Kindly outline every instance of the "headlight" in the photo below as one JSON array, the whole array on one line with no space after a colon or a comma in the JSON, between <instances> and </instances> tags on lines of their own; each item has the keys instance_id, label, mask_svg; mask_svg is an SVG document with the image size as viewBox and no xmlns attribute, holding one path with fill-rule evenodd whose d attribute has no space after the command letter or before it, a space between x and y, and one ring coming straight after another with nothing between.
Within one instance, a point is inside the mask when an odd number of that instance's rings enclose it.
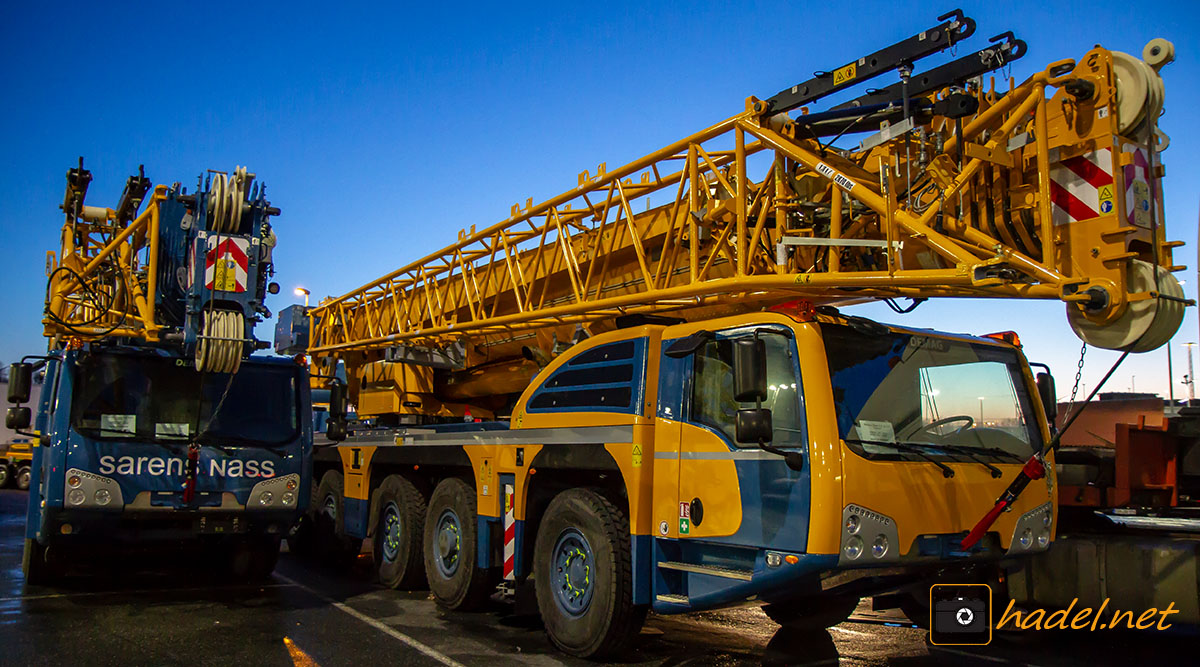
<instances>
[{"instance_id":1,"label":"headlight","mask_svg":"<svg viewBox=\"0 0 1200 667\"><path fill-rule=\"evenodd\" d=\"M246 503L246 509L269 509L294 508L297 503L297 495L294 491L299 487L300 475L295 473L267 479L255 484L251 490Z\"/></svg>"},{"instance_id":2,"label":"headlight","mask_svg":"<svg viewBox=\"0 0 1200 667\"><path fill-rule=\"evenodd\" d=\"M1011 540L1007 555L1014 555L1039 551L1047 549L1050 544L1050 529L1053 523L1053 507L1051 503L1046 503L1021 515L1014 526Z\"/></svg>"},{"instance_id":3,"label":"headlight","mask_svg":"<svg viewBox=\"0 0 1200 667\"><path fill-rule=\"evenodd\" d=\"M66 470L65 477L66 484L69 489L66 498L68 504L72 506L96 508L103 507L124 507L123 498L119 484L113 479L80 469L73 468Z\"/></svg>"},{"instance_id":4,"label":"headlight","mask_svg":"<svg viewBox=\"0 0 1200 667\"><path fill-rule=\"evenodd\" d=\"M845 565L855 564L868 565L895 561L899 560L899 549L892 549L892 545L899 545L898 531L895 521L887 516L875 511L851 504L846 506L843 511L841 542L840 564ZM869 548L872 558L863 560L859 557Z\"/></svg>"},{"instance_id":5,"label":"headlight","mask_svg":"<svg viewBox=\"0 0 1200 667\"><path fill-rule=\"evenodd\" d=\"M855 560L862 554L863 548L863 540L857 536L852 536L846 543L843 552L848 559Z\"/></svg>"},{"instance_id":6,"label":"headlight","mask_svg":"<svg viewBox=\"0 0 1200 667\"><path fill-rule=\"evenodd\" d=\"M877 559L882 558L887 554L889 544L886 536L879 534L872 543L872 556Z\"/></svg>"}]
</instances>

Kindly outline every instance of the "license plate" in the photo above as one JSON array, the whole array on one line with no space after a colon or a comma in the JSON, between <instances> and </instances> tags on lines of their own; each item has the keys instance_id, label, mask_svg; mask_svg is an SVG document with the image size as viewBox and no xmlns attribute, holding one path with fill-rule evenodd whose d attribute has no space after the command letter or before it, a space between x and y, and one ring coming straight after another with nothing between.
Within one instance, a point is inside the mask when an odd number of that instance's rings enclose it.
<instances>
[{"instance_id":1,"label":"license plate","mask_svg":"<svg viewBox=\"0 0 1200 667\"><path fill-rule=\"evenodd\" d=\"M197 532L203 534L229 534L245 532L246 528L243 521L238 517L212 517L202 516L197 521Z\"/></svg>"}]
</instances>

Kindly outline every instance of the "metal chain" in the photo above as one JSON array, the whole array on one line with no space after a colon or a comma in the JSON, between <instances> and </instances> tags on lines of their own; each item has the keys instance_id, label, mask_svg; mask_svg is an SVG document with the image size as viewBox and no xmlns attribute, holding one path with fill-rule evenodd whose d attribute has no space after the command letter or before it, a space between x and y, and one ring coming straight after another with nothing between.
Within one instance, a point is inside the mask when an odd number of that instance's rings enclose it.
<instances>
[{"instance_id":1,"label":"metal chain","mask_svg":"<svg viewBox=\"0 0 1200 667\"><path fill-rule=\"evenodd\" d=\"M1080 356L1077 365L1077 371L1075 375L1073 388L1072 388L1065 418L1063 424L1068 419L1075 408L1075 402L1080 385L1087 347L1086 341L1082 346Z\"/></svg>"}]
</instances>

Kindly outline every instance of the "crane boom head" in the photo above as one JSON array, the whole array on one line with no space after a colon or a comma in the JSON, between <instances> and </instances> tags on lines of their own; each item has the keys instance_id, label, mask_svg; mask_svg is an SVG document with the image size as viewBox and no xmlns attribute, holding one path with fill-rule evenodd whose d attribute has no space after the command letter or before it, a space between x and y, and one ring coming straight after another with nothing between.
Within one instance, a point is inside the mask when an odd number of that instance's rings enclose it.
<instances>
[{"instance_id":1,"label":"crane boom head","mask_svg":"<svg viewBox=\"0 0 1200 667\"><path fill-rule=\"evenodd\" d=\"M266 200L265 190L245 168L239 167L232 173L210 171L199 180L196 194L189 195L179 184L153 187L141 168L129 180L116 208L90 206L84 203L93 175L80 164L69 170L62 209L66 215L60 254L48 253L44 331L54 349L75 341L118 340L174 349L195 359L197 369L215 372L235 372L243 358L261 346L253 337L254 324L270 314L264 303L266 292L278 292L278 285L266 282L273 273L272 252L276 240L268 218L280 212Z\"/></svg>"}]
</instances>

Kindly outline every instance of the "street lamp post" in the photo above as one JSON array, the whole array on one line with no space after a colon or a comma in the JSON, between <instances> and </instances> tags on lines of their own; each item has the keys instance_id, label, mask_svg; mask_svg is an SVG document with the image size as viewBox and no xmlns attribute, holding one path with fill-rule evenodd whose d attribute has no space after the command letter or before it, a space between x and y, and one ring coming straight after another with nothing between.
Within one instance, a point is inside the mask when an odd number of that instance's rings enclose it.
<instances>
[{"instance_id":1,"label":"street lamp post","mask_svg":"<svg viewBox=\"0 0 1200 667\"><path fill-rule=\"evenodd\" d=\"M308 289L301 287L295 287L294 293L298 296L304 296L304 304L307 309L309 305L309 300L310 292Z\"/></svg>"},{"instance_id":2,"label":"street lamp post","mask_svg":"<svg viewBox=\"0 0 1200 667\"><path fill-rule=\"evenodd\" d=\"M1188 387L1188 404L1191 405L1195 398L1194 391L1194 378L1193 361L1192 348L1197 344L1194 342L1186 342L1184 344L1187 351L1187 363L1188 371L1186 383Z\"/></svg>"},{"instance_id":3,"label":"street lamp post","mask_svg":"<svg viewBox=\"0 0 1200 667\"><path fill-rule=\"evenodd\" d=\"M980 404L979 421L980 425L984 425L984 397L979 395L978 399Z\"/></svg>"}]
</instances>

